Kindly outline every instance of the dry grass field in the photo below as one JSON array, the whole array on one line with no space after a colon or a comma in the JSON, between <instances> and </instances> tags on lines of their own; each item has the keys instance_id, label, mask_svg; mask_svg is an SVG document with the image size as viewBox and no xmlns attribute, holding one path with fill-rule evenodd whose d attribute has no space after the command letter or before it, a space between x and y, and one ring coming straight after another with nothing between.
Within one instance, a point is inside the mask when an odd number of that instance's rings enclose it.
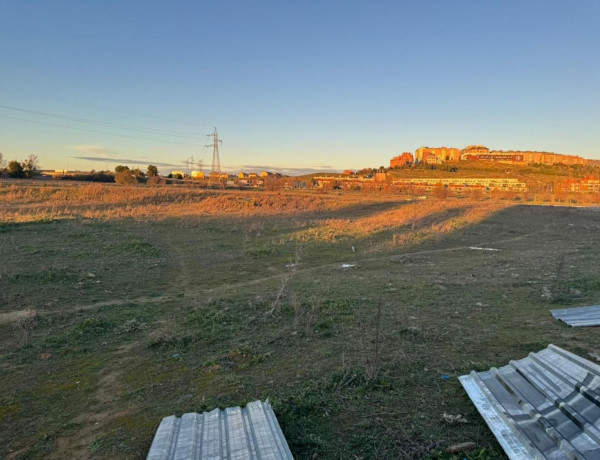
<instances>
[{"instance_id":1,"label":"dry grass field","mask_svg":"<svg viewBox=\"0 0 600 460\"><path fill-rule=\"evenodd\" d=\"M478 447L455 458L505 458L499 446L458 382L458 375L504 364L553 343L587 358L600 347L596 328L572 329L552 319L550 308L600 303L600 211L596 208L529 206L506 201L456 199L412 201L402 196L299 192L227 192L164 186L158 187L0 181L0 457L9 459L66 458L144 458L163 416L243 404L268 397L296 458L453 458L444 448L470 440ZM443 414L462 415L466 423L449 423Z\"/></svg>"}]
</instances>

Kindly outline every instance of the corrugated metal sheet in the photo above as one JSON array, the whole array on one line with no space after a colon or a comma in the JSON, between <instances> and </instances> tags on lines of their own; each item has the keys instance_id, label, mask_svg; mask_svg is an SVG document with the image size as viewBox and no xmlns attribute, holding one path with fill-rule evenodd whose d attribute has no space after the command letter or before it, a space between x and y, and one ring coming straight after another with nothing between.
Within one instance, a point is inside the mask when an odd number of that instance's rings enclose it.
<instances>
[{"instance_id":1,"label":"corrugated metal sheet","mask_svg":"<svg viewBox=\"0 0 600 460\"><path fill-rule=\"evenodd\" d=\"M514 361L499 369L493 368L485 372L472 372L459 378L462 385L510 459L600 459L600 366L553 345L537 353L532 353L526 358Z\"/></svg>"},{"instance_id":2,"label":"corrugated metal sheet","mask_svg":"<svg viewBox=\"0 0 600 460\"><path fill-rule=\"evenodd\" d=\"M158 429L147 457L148 460L219 459L264 459L268 460L293 459L291 453L269 402L253 401L244 408L234 407L223 410L218 409L200 414L196 413L186 413L181 417L171 416L163 419Z\"/></svg>"},{"instance_id":3,"label":"corrugated metal sheet","mask_svg":"<svg viewBox=\"0 0 600 460\"><path fill-rule=\"evenodd\" d=\"M557 319L562 321L573 327L582 326L595 326L600 325L600 305L590 306L551 310L552 315Z\"/></svg>"}]
</instances>

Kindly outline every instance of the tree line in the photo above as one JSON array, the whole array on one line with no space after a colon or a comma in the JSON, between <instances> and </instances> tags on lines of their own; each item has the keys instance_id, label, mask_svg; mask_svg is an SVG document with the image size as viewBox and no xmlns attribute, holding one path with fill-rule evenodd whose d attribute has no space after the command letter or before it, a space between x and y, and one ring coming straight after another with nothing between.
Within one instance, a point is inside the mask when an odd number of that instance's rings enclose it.
<instances>
[{"instance_id":1,"label":"tree line","mask_svg":"<svg viewBox=\"0 0 600 460\"><path fill-rule=\"evenodd\" d=\"M20 162L15 160L9 161L5 160L2 153L0 151L0 177L4 175L13 178L32 178L38 176L40 173L39 158L35 155L31 154L24 160Z\"/></svg>"},{"instance_id":2,"label":"tree line","mask_svg":"<svg viewBox=\"0 0 600 460\"><path fill-rule=\"evenodd\" d=\"M129 184L139 182L143 182L150 178L158 178L158 171L157 167L153 165L149 165L145 173L138 168L131 169L127 166L119 165L115 168L114 182L124 184Z\"/></svg>"},{"instance_id":3,"label":"tree line","mask_svg":"<svg viewBox=\"0 0 600 460\"><path fill-rule=\"evenodd\" d=\"M68 179L88 181L107 182L115 182L125 184L140 182L146 182L151 178L160 179L157 166L153 165L148 165L146 172L140 170L139 168L131 169L128 166L118 165L115 169L113 174L109 171L103 172L97 172L92 170L89 174L85 173L74 175L64 175L61 179ZM7 161L1 151L0 153L0 177L5 176L12 178L32 178L41 175L41 170L38 155L31 154L24 160L20 162L15 160Z\"/></svg>"}]
</instances>

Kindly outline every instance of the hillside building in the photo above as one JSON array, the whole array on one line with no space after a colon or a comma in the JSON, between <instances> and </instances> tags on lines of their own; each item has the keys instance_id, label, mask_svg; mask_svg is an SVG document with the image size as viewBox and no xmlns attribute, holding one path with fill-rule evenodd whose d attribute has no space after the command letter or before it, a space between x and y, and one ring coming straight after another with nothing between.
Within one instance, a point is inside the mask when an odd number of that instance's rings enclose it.
<instances>
[{"instance_id":1,"label":"hillside building","mask_svg":"<svg viewBox=\"0 0 600 460\"><path fill-rule=\"evenodd\" d=\"M456 162L460 161L461 150L455 148L441 147L437 148L421 147L415 151L414 162L419 163L434 164L448 162ZM435 157L435 163L433 160Z\"/></svg>"},{"instance_id":2,"label":"hillside building","mask_svg":"<svg viewBox=\"0 0 600 460\"><path fill-rule=\"evenodd\" d=\"M390 160L390 168L406 166L404 165L410 165L414 163L414 158L411 152L403 152L401 155L394 157Z\"/></svg>"}]
</instances>

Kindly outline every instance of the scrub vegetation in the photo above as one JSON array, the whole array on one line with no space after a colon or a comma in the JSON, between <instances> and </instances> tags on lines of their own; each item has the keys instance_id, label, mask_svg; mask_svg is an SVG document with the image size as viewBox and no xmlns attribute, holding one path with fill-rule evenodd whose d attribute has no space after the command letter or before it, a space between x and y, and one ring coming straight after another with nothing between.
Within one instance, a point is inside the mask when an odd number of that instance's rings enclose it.
<instances>
[{"instance_id":1,"label":"scrub vegetation","mask_svg":"<svg viewBox=\"0 0 600 460\"><path fill-rule=\"evenodd\" d=\"M297 192L230 192L155 186L36 184L0 182L0 457L13 459L62 458L145 458L160 420L167 415L206 411L269 397L293 454L298 458L503 458L503 452L457 380L461 374L505 364L553 343L589 359L600 344L594 329L572 329L553 319L549 309L598 303L600 296L600 248L597 243L600 221L599 209L519 205L513 201L472 200L465 198L413 200L406 196ZM447 447L471 440L477 447L459 454L448 454Z\"/></svg>"}]
</instances>

